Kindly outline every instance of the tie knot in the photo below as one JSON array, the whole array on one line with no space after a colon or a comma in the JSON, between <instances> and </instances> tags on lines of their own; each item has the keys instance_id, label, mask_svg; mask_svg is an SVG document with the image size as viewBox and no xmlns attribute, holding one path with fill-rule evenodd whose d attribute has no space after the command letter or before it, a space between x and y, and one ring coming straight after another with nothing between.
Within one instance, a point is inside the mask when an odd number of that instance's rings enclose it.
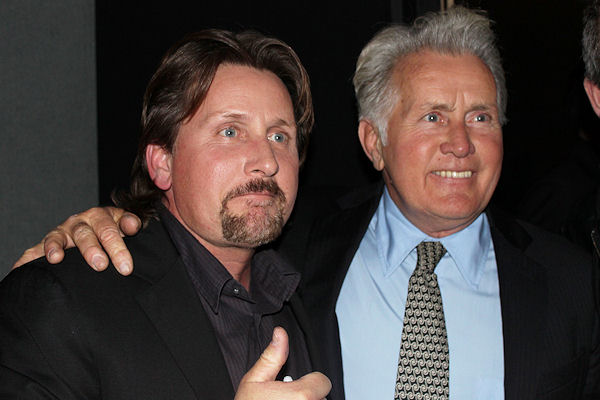
<instances>
[{"instance_id":1,"label":"tie knot","mask_svg":"<svg viewBox=\"0 0 600 400\"><path fill-rule=\"evenodd\" d=\"M420 243L417 247L417 251L418 257L417 266L428 271L429 272L433 272L437 264L446 252L446 250L441 242L424 242L426 241Z\"/></svg>"}]
</instances>

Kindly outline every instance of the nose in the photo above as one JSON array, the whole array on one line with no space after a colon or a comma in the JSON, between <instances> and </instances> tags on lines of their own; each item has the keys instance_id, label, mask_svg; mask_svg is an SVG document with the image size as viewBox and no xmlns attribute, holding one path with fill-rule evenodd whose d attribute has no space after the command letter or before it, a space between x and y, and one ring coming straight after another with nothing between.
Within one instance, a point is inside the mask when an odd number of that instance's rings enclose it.
<instances>
[{"instance_id":1,"label":"nose","mask_svg":"<svg viewBox=\"0 0 600 400\"><path fill-rule=\"evenodd\" d=\"M271 177L277 174L279 167L275 153L269 141L265 138L261 138L252 141L250 146L248 146L245 167L246 174L255 176L266 177Z\"/></svg>"},{"instance_id":2,"label":"nose","mask_svg":"<svg viewBox=\"0 0 600 400\"><path fill-rule=\"evenodd\" d=\"M469 132L464 123L461 121L450 126L445 139L442 143L440 149L443 154L452 154L456 157L463 158L475 153L475 147L470 138Z\"/></svg>"}]
</instances>

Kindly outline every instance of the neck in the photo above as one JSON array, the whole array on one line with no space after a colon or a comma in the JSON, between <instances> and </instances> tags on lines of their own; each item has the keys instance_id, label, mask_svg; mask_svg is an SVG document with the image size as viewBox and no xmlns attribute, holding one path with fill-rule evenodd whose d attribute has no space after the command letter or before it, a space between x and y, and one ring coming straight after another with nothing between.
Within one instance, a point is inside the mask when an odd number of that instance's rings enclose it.
<instances>
[{"instance_id":1,"label":"neck","mask_svg":"<svg viewBox=\"0 0 600 400\"><path fill-rule=\"evenodd\" d=\"M219 261L232 276L235 279L249 291L250 286L251 268L251 261L256 249L249 247L237 247L218 238L214 239L215 234L213 234L213 240L201 236L188 226L175 207L170 205L175 204L172 198L168 197L163 202L172 215L181 223L183 227L191 233L197 241L201 244Z\"/></svg>"},{"instance_id":2,"label":"neck","mask_svg":"<svg viewBox=\"0 0 600 400\"><path fill-rule=\"evenodd\" d=\"M235 279L248 291L250 290L251 265L251 261L254 254L254 249L250 248L226 247L215 246L202 240L200 240L202 244L225 268L232 276Z\"/></svg>"}]
</instances>

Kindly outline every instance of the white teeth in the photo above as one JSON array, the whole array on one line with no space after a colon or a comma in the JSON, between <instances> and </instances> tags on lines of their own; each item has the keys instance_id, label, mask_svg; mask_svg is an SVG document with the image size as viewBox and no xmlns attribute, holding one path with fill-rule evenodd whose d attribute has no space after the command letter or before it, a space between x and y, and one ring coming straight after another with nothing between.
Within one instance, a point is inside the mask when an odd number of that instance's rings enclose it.
<instances>
[{"instance_id":1,"label":"white teeth","mask_svg":"<svg viewBox=\"0 0 600 400\"><path fill-rule=\"evenodd\" d=\"M433 171L434 174L440 176L444 178L468 178L472 176L472 171L451 171L447 170L449 171Z\"/></svg>"}]
</instances>

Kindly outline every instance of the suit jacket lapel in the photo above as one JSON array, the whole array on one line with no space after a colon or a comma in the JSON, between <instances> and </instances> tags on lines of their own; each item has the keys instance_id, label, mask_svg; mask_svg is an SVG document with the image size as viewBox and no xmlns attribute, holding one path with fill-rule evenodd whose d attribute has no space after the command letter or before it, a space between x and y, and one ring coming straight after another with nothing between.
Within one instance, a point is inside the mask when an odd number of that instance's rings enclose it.
<instances>
[{"instance_id":1,"label":"suit jacket lapel","mask_svg":"<svg viewBox=\"0 0 600 400\"><path fill-rule=\"evenodd\" d=\"M159 221L154 221L134 239L131 247L137 266L133 273L151 283L147 290L137 295L136 299L155 327L198 398L203 399L230 399L234 397L233 389L226 366L211 324L191 283L184 266L169 237Z\"/></svg>"},{"instance_id":2,"label":"suit jacket lapel","mask_svg":"<svg viewBox=\"0 0 600 400\"><path fill-rule=\"evenodd\" d=\"M211 325L193 288L187 279L183 263L179 259L161 280L154 285L147 291L137 296L138 302L153 323L199 399L230 399L234 396L232 386L225 363Z\"/></svg>"},{"instance_id":3,"label":"suit jacket lapel","mask_svg":"<svg viewBox=\"0 0 600 400\"><path fill-rule=\"evenodd\" d=\"M505 399L534 399L535 395L538 365L541 351L539 340L544 322L546 318L547 307L546 303L547 295L546 277L543 269L523 253L529 242L529 238L524 229L514 222L506 220L490 218L492 234L498 269L503 329L505 385Z\"/></svg>"},{"instance_id":4,"label":"suit jacket lapel","mask_svg":"<svg viewBox=\"0 0 600 400\"><path fill-rule=\"evenodd\" d=\"M317 334L317 346L323 362L323 372L331 379L333 386L328 399L333 400L344 399L342 359L338 325L335 308L338 296L347 271L368 226L370 220L378 205L382 186L371 187L366 193L367 200L362 196L346 198L350 202L343 202L341 210L315 223L311 232L306 260L303 270L303 282L301 286L301 293L303 301L311 318L312 327Z\"/></svg>"},{"instance_id":5,"label":"suit jacket lapel","mask_svg":"<svg viewBox=\"0 0 600 400\"><path fill-rule=\"evenodd\" d=\"M324 367L323 365L322 356L314 332L311 328L310 319L303 304L303 303L297 293L294 293L289 301L292 310L304 335L304 337L311 364L312 369L316 371L322 371Z\"/></svg>"}]
</instances>

